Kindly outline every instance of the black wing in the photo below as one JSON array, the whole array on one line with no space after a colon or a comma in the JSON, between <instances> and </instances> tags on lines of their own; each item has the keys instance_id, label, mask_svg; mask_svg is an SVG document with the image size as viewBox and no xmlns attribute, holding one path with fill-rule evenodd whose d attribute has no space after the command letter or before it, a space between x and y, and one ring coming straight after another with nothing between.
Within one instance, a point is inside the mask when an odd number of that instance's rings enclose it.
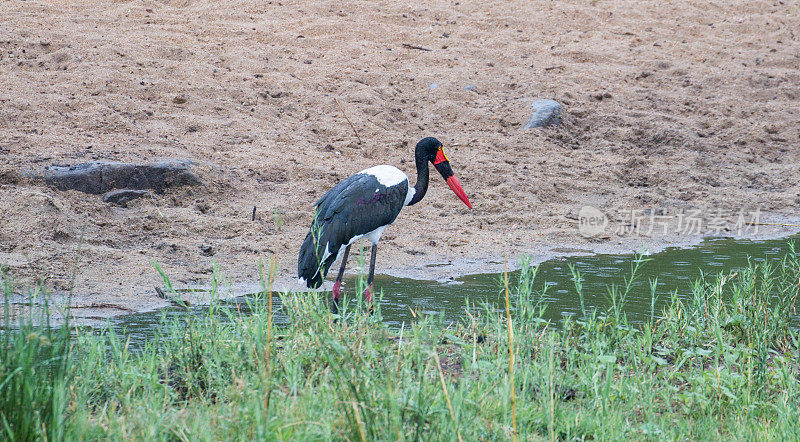
<instances>
[{"instance_id":1,"label":"black wing","mask_svg":"<svg viewBox=\"0 0 800 442\"><path fill-rule=\"evenodd\" d=\"M319 288L341 247L348 244L352 238L369 233L378 228L392 223L402 209L408 189L408 181L405 180L395 186L387 187L379 183L375 176L368 174L356 174L340 182L326 193L316 204L315 218L301 248L298 260L298 276L306 281L307 286L311 288Z\"/></svg>"}]
</instances>

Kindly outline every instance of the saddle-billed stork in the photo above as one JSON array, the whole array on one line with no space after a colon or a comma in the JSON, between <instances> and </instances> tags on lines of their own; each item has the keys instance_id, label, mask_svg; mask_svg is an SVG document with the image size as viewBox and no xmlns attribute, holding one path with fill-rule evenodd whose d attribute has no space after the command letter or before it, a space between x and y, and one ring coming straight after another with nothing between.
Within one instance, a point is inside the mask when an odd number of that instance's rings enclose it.
<instances>
[{"instance_id":1,"label":"saddle-billed stork","mask_svg":"<svg viewBox=\"0 0 800 442\"><path fill-rule=\"evenodd\" d=\"M338 183L316 202L315 216L310 229L301 247L298 260L298 275L301 282L314 289L320 287L331 266L341 255L342 261L332 292L335 309L341 293L341 283L351 245L361 238L367 238L372 243L369 274L365 296L368 303L372 301L372 287L378 242L385 229L395 220L402 208L419 202L426 194L429 182L429 161L437 169L454 193L471 209L471 204L450 166L440 141L432 137L427 137L416 143L415 158L417 173L417 183L411 188L408 176L396 167L388 165L375 166L361 171Z\"/></svg>"}]
</instances>

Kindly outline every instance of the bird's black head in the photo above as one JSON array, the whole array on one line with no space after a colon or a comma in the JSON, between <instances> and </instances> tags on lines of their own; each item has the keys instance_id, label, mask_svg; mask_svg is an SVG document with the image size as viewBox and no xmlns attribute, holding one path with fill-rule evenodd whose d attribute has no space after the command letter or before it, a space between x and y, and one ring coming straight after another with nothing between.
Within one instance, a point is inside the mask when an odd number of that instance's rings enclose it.
<instances>
[{"instance_id":1,"label":"bird's black head","mask_svg":"<svg viewBox=\"0 0 800 442\"><path fill-rule=\"evenodd\" d=\"M437 153L443 146L441 142L437 139L433 137L426 137L419 141L416 146L415 152L415 156L420 159L424 160L426 162L430 161L431 163L435 160Z\"/></svg>"},{"instance_id":2,"label":"bird's black head","mask_svg":"<svg viewBox=\"0 0 800 442\"><path fill-rule=\"evenodd\" d=\"M426 137L419 141L416 146L415 153L418 169L425 164L430 161L439 172L453 191L468 207L472 207L458 180L454 175L448 159L444 153L442 143L437 139L433 137Z\"/></svg>"}]
</instances>

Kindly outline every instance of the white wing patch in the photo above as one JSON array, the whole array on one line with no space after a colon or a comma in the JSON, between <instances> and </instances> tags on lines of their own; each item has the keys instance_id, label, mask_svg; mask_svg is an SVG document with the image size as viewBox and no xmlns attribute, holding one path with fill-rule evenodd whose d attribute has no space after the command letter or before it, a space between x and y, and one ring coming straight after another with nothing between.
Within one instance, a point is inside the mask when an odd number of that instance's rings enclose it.
<instances>
[{"instance_id":1,"label":"white wing patch","mask_svg":"<svg viewBox=\"0 0 800 442\"><path fill-rule=\"evenodd\" d=\"M383 233L388 226L389 225L384 225L372 231L362 235L358 235L349 240L346 246L348 246L363 238L367 238L373 244L377 245ZM341 248L340 254L344 249L344 247ZM337 258L338 261L340 255Z\"/></svg>"},{"instance_id":2,"label":"white wing patch","mask_svg":"<svg viewBox=\"0 0 800 442\"><path fill-rule=\"evenodd\" d=\"M379 165L364 170L358 173L373 175L381 185L388 187L394 186L404 181L408 181L407 175L397 168L389 165Z\"/></svg>"},{"instance_id":3,"label":"white wing patch","mask_svg":"<svg viewBox=\"0 0 800 442\"><path fill-rule=\"evenodd\" d=\"M409 186L404 203L404 207L405 205L406 207L413 198L415 196L416 190L415 188Z\"/></svg>"}]
</instances>

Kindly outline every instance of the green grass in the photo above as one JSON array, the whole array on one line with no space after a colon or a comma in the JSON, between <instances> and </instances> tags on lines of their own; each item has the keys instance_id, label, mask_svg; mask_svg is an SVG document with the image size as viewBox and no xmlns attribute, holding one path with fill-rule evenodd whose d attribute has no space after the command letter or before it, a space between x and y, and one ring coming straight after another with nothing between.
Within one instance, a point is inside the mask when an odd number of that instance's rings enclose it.
<instances>
[{"instance_id":1,"label":"green grass","mask_svg":"<svg viewBox=\"0 0 800 442\"><path fill-rule=\"evenodd\" d=\"M0 286L4 299L2 324L3 330L0 339L0 440L35 440L39 439L58 440L65 438L68 397L68 386L71 380L70 371L72 364L69 326L58 328L50 327L47 298L38 287L27 293L32 306L41 301L45 305L40 309L29 309L18 316L16 321L12 324L10 298L15 290L4 269L0 266Z\"/></svg>"},{"instance_id":2,"label":"green grass","mask_svg":"<svg viewBox=\"0 0 800 442\"><path fill-rule=\"evenodd\" d=\"M13 332L4 331L0 380L11 379L0 387L3 438L13 435L18 439L250 440L254 439L335 440L457 440L503 440L513 438L511 391L515 392L516 431L521 439L740 439L800 440L800 335L790 327L800 282L800 261L794 249L780 264L754 263L736 273L703 276L684 297L675 292L663 312L654 312L647 322L633 325L625 318L624 301L642 259L633 262L631 276L608 290L609 308L601 310L584 307L584 314L555 323L542 320L544 282L536 279L536 268L524 262L518 281L511 281L509 310L464 303L469 315L459 323L443 324L439 316L421 318L397 331L382 325L379 305L373 315L365 315L359 304L350 302L336 318L329 313L326 294L282 294L282 307L290 320L287 326L271 326L269 297L265 293L252 300L248 315L216 302L205 314L166 320L161 332L142 348L133 350L123 332L75 330L71 342L67 333L30 322ZM509 373L510 340L513 334L514 384ZM575 271L576 298L583 298L581 276Z\"/></svg>"}]
</instances>

